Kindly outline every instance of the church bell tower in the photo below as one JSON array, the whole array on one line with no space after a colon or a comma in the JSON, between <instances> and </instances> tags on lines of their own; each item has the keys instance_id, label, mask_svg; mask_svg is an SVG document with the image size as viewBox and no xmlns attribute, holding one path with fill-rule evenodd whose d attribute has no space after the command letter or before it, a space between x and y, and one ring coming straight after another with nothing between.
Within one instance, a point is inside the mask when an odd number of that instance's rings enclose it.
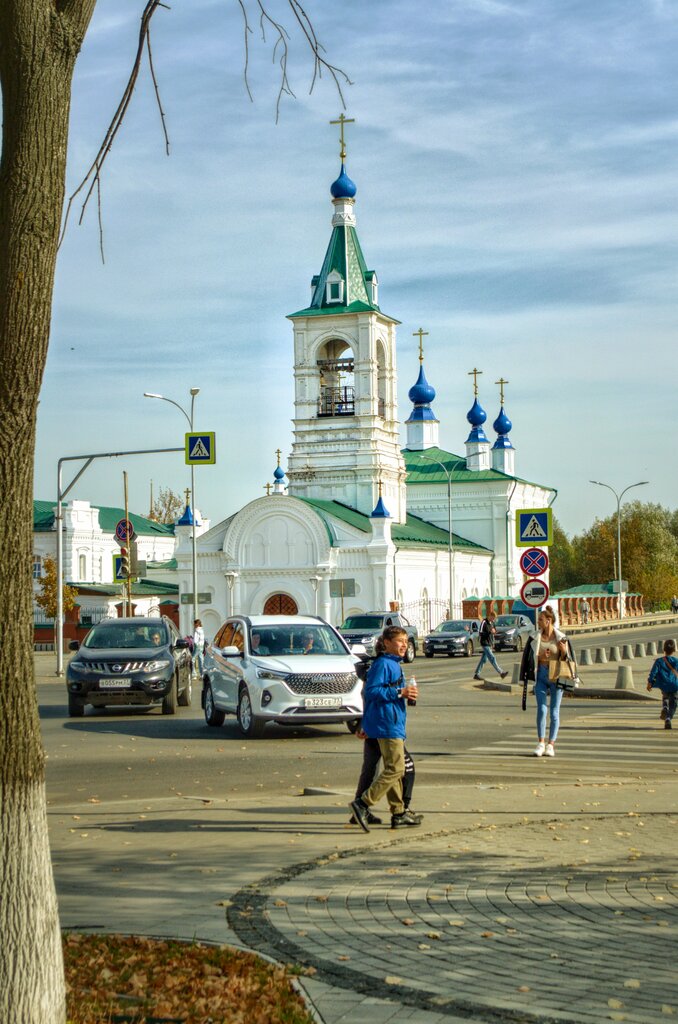
<instances>
[{"instance_id":1,"label":"church bell tower","mask_svg":"<svg viewBox=\"0 0 678 1024\"><path fill-rule=\"evenodd\" d=\"M405 468L401 453L397 413L396 322L379 309L377 273L367 269L356 230L355 205L356 186L345 170L344 125L352 122L341 115L338 122L341 134L341 171L330 190L333 208L332 233L320 274L312 277L310 306L288 316L293 323L295 394L294 439L287 469L289 495L339 501L370 516L381 492L395 522L406 521Z\"/></svg>"}]
</instances>

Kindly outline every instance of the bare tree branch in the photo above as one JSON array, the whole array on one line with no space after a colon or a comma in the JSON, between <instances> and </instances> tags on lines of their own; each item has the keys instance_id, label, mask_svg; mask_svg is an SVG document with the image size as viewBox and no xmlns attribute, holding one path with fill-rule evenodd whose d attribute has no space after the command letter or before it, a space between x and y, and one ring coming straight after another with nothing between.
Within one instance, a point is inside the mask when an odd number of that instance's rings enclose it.
<instances>
[{"instance_id":1,"label":"bare tree branch","mask_svg":"<svg viewBox=\"0 0 678 1024\"><path fill-rule=\"evenodd\" d=\"M247 93L251 102L254 102L252 93L250 89L248 77L249 59L249 45L248 34L252 32L249 23L244 0L238 0L243 16L244 38L244 51L245 55L243 73L244 82Z\"/></svg>"},{"instance_id":2,"label":"bare tree branch","mask_svg":"<svg viewBox=\"0 0 678 1024\"><path fill-rule=\"evenodd\" d=\"M310 19L299 0L288 0L289 5L306 38L314 58L314 72L309 92L312 92L317 78L322 77L322 72L325 68L331 76L338 92L344 109L346 108L341 82L348 85L353 84L351 80L343 70L329 63L322 55L326 50L318 40Z\"/></svg>"}]
</instances>

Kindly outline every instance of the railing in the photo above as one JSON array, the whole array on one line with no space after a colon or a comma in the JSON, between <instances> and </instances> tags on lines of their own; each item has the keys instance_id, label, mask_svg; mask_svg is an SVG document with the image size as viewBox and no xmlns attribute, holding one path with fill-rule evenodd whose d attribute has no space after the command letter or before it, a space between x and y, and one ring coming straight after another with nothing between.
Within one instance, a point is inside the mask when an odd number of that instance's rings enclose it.
<instances>
[{"instance_id":1,"label":"railing","mask_svg":"<svg viewBox=\"0 0 678 1024\"><path fill-rule=\"evenodd\" d=\"M97 606L89 608L81 608L80 621L80 626L91 626L96 624L102 620L114 614L108 606Z\"/></svg>"},{"instance_id":2,"label":"railing","mask_svg":"<svg viewBox=\"0 0 678 1024\"><path fill-rule=\"evenodd\" d=\"M404 617L417 628L420 635L426 634L437 625L448 617L448 602L442 599L419 599L419 600L402 605L401 610Z\"/></svg>"},{"instance_id":3,"label":"railing","mask_svg":"<svg viewBox=\"0 0 678 1024\"><path fill-rule=\"evenodd\" d=\"M347 386L341 387L322 387L318 403L318 417L330 417L355 414L355 388Z\"/></svg>"}]
</instances>

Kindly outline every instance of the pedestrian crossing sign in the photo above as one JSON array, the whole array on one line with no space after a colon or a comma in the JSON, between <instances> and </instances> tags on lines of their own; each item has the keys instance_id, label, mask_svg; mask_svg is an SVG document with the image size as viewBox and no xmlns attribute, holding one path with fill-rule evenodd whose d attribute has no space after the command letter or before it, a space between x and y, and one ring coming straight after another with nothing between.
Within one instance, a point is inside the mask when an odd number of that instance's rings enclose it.
<instances>
[{"instance_id":1,"label":"pedestrian crossing sign","mask_svg":"<svg viewBox=\"0 0 678 1024\"><path fill-rule=\"evenodd\" d=\"M185 438L185 463L188 465L194 465L205 464L210 465L215 464L216 460L215 441L215 432L204 432L200 433L186 433Z\"/></svg>"},{"instance_id":2,"label":"pedestrian crossing sign","mask_svg":"<svg viewBox=\"0 0 678 1024\"><path fill-rule=\"evenodd\" d=\"M535 546L544 547L553 544L552 513L551 508L543 508L539 509L521 509L516 512L516 546L521 547L528 547Z\"/></svg>"}]
</instances>

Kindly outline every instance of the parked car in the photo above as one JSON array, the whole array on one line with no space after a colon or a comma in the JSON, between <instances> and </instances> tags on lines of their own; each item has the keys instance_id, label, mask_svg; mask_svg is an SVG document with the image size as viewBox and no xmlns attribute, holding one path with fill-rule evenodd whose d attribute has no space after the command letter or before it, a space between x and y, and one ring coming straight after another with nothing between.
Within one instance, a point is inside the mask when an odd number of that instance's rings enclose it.
<instances>
[{"instance_id":1,"label":"parked car","mask_svg":"<svg viewBox=\"0 0 678 1024\"><path fill-rule=\"evenodd\" d=\"M417 653L418 631L401 613L388 611L360 613L349 616L340 627L341 634L348 643L356 643L364 645L369 656L374 657L376 641L386 627L392 625L397 626L405 630L408 635L408 645L404 661L411 664Z\"/></svg>"},{"instance_id":2,"label":"parked car","mask_svg":"<svg viewBox=\"0 0 678 1024\"><path fill-rule=\"evenodd\" d=\"M449 657L459 654L468 657L473 655L478 641L479 622L470 618L460 620L448 620L441 623L423 639L423 651L426 658L431 658L436 654L445 654Z\"/></svg>"},{"instance_id":3,"label":"parked car","mask_svg":"<svg viewBox=\"0 0 678 1024\"><path fill-rule=\"evenodd\" d=\"M192 660L187 640L179 635L177 628L169 618L163 617L106 618L91 628L81 643L72 640L68 647L76 653L67 666L66 678L69 716L82 717L86 705L97 707L126 705L145 706L161 703L163 714L175 714L177 705L189 706L191 702Z\"/></svg>"},{"instance_id":4,"label":"parked car","mask_svg":"<svg viewBox=\"0 0 678 1024\"><path fill-rule=\"evenodd\" d=\"M494 648L498 650L505 649L512 649L516 651L521 651L529 634L534 631L534 624L527 616L520 614L503 614L498 616L495 622Z\"/></svg>"},{"instance_id":5,"label":"parked car","mask_svg":"<svg viewBox=\"0 0 678 1024\"><path fill-rule=\"evenodd\" d=\"M203 676L202 705L208 726L222 726L226 714L236 714L239 728L244 735L255 738L261 736L267 722L293 726L345 723L352 733L357 729L363 710L362 683L355 671L360 655L353 652L335 628L317 616L258 615L229 617L206 649Z\"/></svg>"}]
</instances>

